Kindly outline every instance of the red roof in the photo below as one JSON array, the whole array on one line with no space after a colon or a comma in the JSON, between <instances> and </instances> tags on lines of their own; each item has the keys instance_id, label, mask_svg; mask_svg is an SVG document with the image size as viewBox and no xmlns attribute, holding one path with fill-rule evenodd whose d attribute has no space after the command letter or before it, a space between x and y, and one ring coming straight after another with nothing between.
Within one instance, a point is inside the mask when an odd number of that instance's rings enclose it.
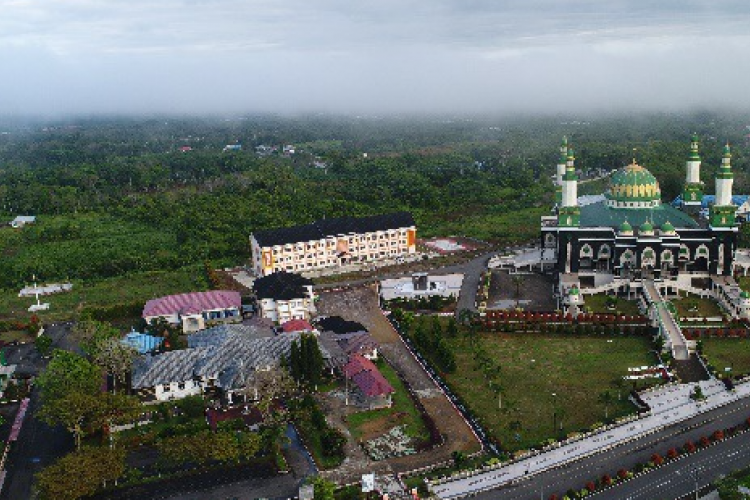
<instances>
[{"instance_id":1,"label":"red roof","mask_svg":"<svg viewBox=\"0 0 750 500\"><path fill-rule=\"evenodd\" d=\"M381 396L395 392L394 389L377 369L373 371L363 371L353 376L352 380L358 387L362 393L369 397Z\"/></svg>"},{"instance_id":2,"label":"red roof","mask_svg":"<svg viewBox=\"0 0 750 500\"><path fill-rule=\"evenodd\" d=\"M282 324L282 328L285 333L299 332L304 331L312 331L313 329L312 325L308 322L304 320L300 319L293 319Z\"/></svg>"},{"instance_id":3,"label":"red roof","mask_svg":"<svg viewBox=\"0 0 750 500\"><path fill-rule=\"evenodd\" d=\"M219 309L240 308L241 304L241 300L240 293L236 291L220 290L200 292L166 296L161 298L149 300L146 304L143 311L143 317L169 315L177 313L182 314L199 314L204 311Z\"/></svg>"},{"instance_id":4,"label":"red roof","mask_svg":"<svg viewBox=\"0 0 750 500\"><path fill-rule=\"evenodd\" d=\"M349 357L349 363L346 364L343 369L344 373L347 378L351 378L358 373L365 371L378 371L376 366L372 362L359 354L356 354Z\"/></svg>"}]
</instances>

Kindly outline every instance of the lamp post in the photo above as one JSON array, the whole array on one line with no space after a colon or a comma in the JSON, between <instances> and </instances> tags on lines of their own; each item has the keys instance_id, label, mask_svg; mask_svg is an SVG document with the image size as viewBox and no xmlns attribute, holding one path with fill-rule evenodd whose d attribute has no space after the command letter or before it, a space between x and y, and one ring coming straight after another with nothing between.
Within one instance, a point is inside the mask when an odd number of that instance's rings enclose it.
<instances>
[{"instance_id":1,"label":"lamp post","mask_svg":"<svg viewBox=\"0 0 750 500\"><path fill-rule=\"evenodd\" d=\"M698 469L697 467L690 470L690 474L692 477L694 481L694 485L695 489L694 492L695 496L695 500L699 500L699 490L698 477L698 473L699 467Z\"/></svg>"},{"instance_id":2,"label":"lamp post","mask_svg":"<svg viewBox=\"0 0 750 500\"><path fill-rule=\"evenodd\" d=\"M553 436L556 435L557 431L557 418L556 397L556 393L552 393L553 399Z\"/></svg>"}]
</instances>

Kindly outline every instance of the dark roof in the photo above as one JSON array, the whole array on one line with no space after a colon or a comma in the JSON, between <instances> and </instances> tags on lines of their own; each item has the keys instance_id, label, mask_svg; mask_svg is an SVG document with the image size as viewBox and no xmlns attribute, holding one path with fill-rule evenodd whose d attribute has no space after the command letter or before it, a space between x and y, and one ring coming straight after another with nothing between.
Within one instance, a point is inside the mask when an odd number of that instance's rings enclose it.
<instances>
[{"instance_id":1,"label":"dark roof","mask_svg":"<svg viewBox=\"0 0 750 500\"><path fill-rule=\"evenodd\" d=\"M323 239L332 236L353 233L362 233L409 227L416 225L412 216L409 212L397 212L395 213L378 215L366 217L343 217L318 220L310 224L281 228L256 231L253 235L261 247L279 245Z\"/></svg>"},{"instance_id":2,"label":"dark roof","mask_svg":"<svg viewBox=\"0 0 750 500\"><path fill-rule=\"evenodd\" d=\"M330 331L339 334L345 334L359 332L366 332L367 330L363 324L353 321L348 321L339 316L331 316L327 317L321 318L318 321L321 331Z\"/></svg>"},{"instance_id":3,"label":"dark roof","mask_svg":"<svg viewBox=\"0 0 750 500\"><path fill-rule=\"evenodd\" d=\"M256 296L260 299L270 298L276 300L290 300L298 298L303 298L308 296L306 286L312 285L313 281L298 274L281 271L273 273L255 280L253 286Z\"/></svg>"},{"instance_id":4,"label":"dark roof","mask_svg":"<svg viewBox=\"0 0 750 500\"><path fill-rule=\"evenodd\" d=\"M699 228L698 224L687 214L667 204L662 204L653 208L612 208L607 206L605 201L581 206L580 227L610 227L618 229L623 222L627 220L633 227L638 227L648 219L656 227L661 227L667 220L676 228Z\"/></svg>"}]
</instances>

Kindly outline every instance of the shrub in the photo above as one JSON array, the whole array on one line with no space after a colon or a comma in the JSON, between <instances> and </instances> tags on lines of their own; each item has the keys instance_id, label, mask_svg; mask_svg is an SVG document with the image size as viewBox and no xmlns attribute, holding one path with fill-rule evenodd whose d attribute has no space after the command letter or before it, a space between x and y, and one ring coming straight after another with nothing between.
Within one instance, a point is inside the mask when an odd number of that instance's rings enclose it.
<instances>
[{"instance_id":1,"label":"shrub","mask_svg":"<svg viewBox=\"0 0 750 500\"><path fill-rule=\"evenodd\" d=\"M663 464L664 460L663 460L662 456L657 453L654 453L651 457L651 461L654 465L658 466Z\"/></svg>"},{"instance_id":2,"label":"shrub","mask_svg":"<svg viewBox=\"0 0 750 500\"><path fill-rule=\"evenodd\" d=\"M684 446L684 450L688 453L691 453L695 452L696 448L695 444L691 441L687 441Z\"/></svg>"},{"instance_id":3,"label":"shrub","mask_svg":"<svg viewBox=\"0 0 750 500\"><path fill-rule=\"evenodd\" d=\"M709 439L706 436L702 436L700 440L700 445L703 447L707 447L710 443Z\"/></svg>"},{"instance_id":4,"label":"shrub","mask_svg":"<svg viewBox=\"0 0 750 500\"><path fill-rule=\"evenodd\" d=\"M587 491L593 492L596 490L596 486L594 482L592 481L590 481L586 483L586 488L589 490Z\"/></svg>"},{"instance_id":5,"label":"shrub","mask_svg":"<svg viewBox=\"0 0 750 500\"><path fill-rule=\"evenodd\" d=\"M724 439L724 432L721 430L717 430L713 433L712 437L714 441L720 441Z\"/></svg>"},{"instance_id":6,"label":"shrub","mask_svg":"<svg viewBox=\"0 0 750 500\"><path fill-rule=\"evenodd\" d=\"M612 479L610 475L608 474L604 474L601 479L601 484L604 486L610 486L612 483Z\"/></svg>"},{"instance_id":7,"label":"shrub","mask_svg":"<svg viewBox=\"0 0 750 500\"><path fill-rule=\"evenodd\" d=\"M618 470L617 475L619 478L624 480L625 479L628 477L628 473L627 469L623 468L622 468Z\"/></svg>"},{"instance_id":8,"label":"shrub","mask_svg":"<svg viewBox=\"0 0 750 500\"><path fill-rule=\"evenodd\" d=\"M669 459L673 459L677 457L679 454L678 450L674 447L667 451L667 456Z\"/></svg>"}]
</instances>

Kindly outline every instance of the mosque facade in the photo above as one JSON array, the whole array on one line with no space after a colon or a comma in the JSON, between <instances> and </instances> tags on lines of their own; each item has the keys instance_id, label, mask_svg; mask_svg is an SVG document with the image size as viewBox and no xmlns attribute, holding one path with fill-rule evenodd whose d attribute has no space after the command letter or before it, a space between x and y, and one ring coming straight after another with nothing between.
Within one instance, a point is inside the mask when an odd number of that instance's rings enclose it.
<instances>
[{"instance_id":1,"label":"mosque facade","mask_svg":"<svg viewBox=\"0 0 750 500\"><path fill-rule=\"evenodd\" d=\"M552 265L558 284L558 292L562 298L581 288L626 294L636 293L645 281L650 280L661 283L679 282L683 288L706 282L706 278L732 275L738 232L735 216L737 208L732 202L733 177L730 146L725 146L721 165L715 179L715 199L706 221L698 216L703 198L704 185L700 177L701 162L697 137L693 136L686 165L686 175L680 209L662 202L662 195L658 181L646 168L635 161L611 174L609 189L600 197L578 197L578 180L575 168L575 153L565 139L560 148L560 159L557 165L555 215L542 217L541 242L543 261Z\"/></svg>"}]
</instances>

